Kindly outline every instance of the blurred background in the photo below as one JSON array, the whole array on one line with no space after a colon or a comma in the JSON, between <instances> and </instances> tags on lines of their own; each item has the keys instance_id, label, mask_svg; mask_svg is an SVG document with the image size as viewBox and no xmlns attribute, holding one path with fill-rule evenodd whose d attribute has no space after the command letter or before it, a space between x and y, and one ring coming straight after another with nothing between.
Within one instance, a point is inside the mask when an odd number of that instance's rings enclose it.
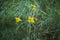
<instances>
[{"instance_id":1,"label":"blurred background","mask_svg":"<svg viewBox=\"0 0 60 40\"><path fill-rule=\"evenodd\" d=\"M0 0L0 40L60 40L60 0ZM26 20L28 20L28 16L31 16L31 18L34 17L33 19L34 23L30 23ZM16 22L16 17L21 18L22 21L20 22ZM29 6L33 5L32 6L32 7Z\"/></svg>"}]
</instances>

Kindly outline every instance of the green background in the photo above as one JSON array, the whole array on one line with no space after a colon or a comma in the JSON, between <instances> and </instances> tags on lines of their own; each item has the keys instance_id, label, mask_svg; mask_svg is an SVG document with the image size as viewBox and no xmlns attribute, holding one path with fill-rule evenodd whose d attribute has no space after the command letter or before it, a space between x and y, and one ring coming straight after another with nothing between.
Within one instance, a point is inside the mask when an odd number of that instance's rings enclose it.
<instances>
[{"instance_id":1,"label":"green background","mask_svg":"<svg viewBox=\"0 0 60 40\"><path fill-rule=\"evenodd\" d=\"M60 0L0 0L0 40L60 40ZM37 22L36 20L34 24L32 24L27 22L27 17L29 16L33 16L39 20ZM30 4L36 5L37 7L37 9L35 10L33 10L29 8ZM20 17L22 20L22 22L16 23L15 21L15 17Z\"/></svg>"}]
</instances>

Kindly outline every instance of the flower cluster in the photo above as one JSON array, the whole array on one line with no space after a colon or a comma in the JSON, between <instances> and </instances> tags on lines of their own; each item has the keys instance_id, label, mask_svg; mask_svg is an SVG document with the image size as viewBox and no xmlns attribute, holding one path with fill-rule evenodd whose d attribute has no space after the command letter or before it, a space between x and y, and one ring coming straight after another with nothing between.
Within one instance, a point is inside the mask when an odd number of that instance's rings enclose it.
<instances>
[{"instance_id":1,"label":"flower cluster","mask_svg":"<svg viewBox=\"0 0 60 40\"><path fill-rule=\"evenodd\" d=\"M34 23L35 22L34 17L28 16L27 22L30 23ZM22 21L22 19L18 17L15 18L15 19L17 23Z\"/></svg>"},{"instance_id":2,"label":"flower cluster","mask_svg":"<svg viewBox=\"0 0 60 40\"><path fill-rule=\"evenodd\" d=\"M34 23L35 22L34 17L28 16L27 22L30 23ZM32 4L28 7L32 9L32 10L36 10L37 8L37 6ZM17 23L22 21L22 19L18 17L15 18Z\"/></svg>"},{"instance_id":3,"label":"flower cluster","mask_svg":"<svg viewBox=\"0 0 60 40\"><path fill-rule=\"evenodd\" d=\"M37 6L32 4L28 7L32 9L32 10L36 10L37 8Z\"/></svg>"},{"instance_id":4,"label":"flower cluster","mask_svg":"<svg viewBox=\"0 0 60 40\"><path fill-rule=\"evenodd\" d=\"M26 20L30 23L34 23L35 22L34 17L32 17L28 16L28 20Z\"/></svg>"}]
</instances>

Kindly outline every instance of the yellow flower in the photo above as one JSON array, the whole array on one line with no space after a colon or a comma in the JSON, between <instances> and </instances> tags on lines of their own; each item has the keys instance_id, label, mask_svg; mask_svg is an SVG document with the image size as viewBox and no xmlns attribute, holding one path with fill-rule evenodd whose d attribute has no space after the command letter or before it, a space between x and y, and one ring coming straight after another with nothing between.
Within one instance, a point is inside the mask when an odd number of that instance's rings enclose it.
<instances>
[{"instance_id":1,"label":"yellow flower","mask_svg":"<svg viewBox=\"0 0 60 40\"><path fill-rule=\"evenodd\" d=\"M36 5L31 4L30 7L31 8L33 9L31 10L36 10L37 6L36 8Z\"/></svg>"},{"instance_id":2,"label":"yellow flower","mask_svg":"<svg viewBox=\"0 0 60 40\"><path fill-rule=\"evenodd\" d=\"M30 23L34 23L35 22L34 17L32 17L28 16L28 20L26 20Z\"/></svg>"},{"instance_id":3,"label":"yellow flower","mask_svg":"<svg viewBox=\"0 0 60 40\"><path fill-rule=\"evenodd\" d=\"M22 21L18 16L16 19L16 22L21 22Z\"/></svg>"}]
</instances>

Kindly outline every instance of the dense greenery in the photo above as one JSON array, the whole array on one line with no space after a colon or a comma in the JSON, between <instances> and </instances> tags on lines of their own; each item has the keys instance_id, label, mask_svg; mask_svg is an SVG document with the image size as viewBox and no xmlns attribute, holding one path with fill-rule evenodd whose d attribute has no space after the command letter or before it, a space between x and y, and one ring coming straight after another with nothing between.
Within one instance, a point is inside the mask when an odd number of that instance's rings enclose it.
<instances>
[{"instance_id":1,"label":"dense greenery","mask_svg":"<svg viewBox=\"0 0 60 40\"><path fill-rule=\"evenodd\" d=\"M0 40L60 40L60 0L0 0ZM27 22L28 18L27 20L28 16L33 16L35 20L34 19L34 23L29 23ZM36 5L36 10L33 10L30 8L29 7L31 4ZM22 19L22 21L17 23L15 18L18 17Z\"/></svg>"}]
</instances>

